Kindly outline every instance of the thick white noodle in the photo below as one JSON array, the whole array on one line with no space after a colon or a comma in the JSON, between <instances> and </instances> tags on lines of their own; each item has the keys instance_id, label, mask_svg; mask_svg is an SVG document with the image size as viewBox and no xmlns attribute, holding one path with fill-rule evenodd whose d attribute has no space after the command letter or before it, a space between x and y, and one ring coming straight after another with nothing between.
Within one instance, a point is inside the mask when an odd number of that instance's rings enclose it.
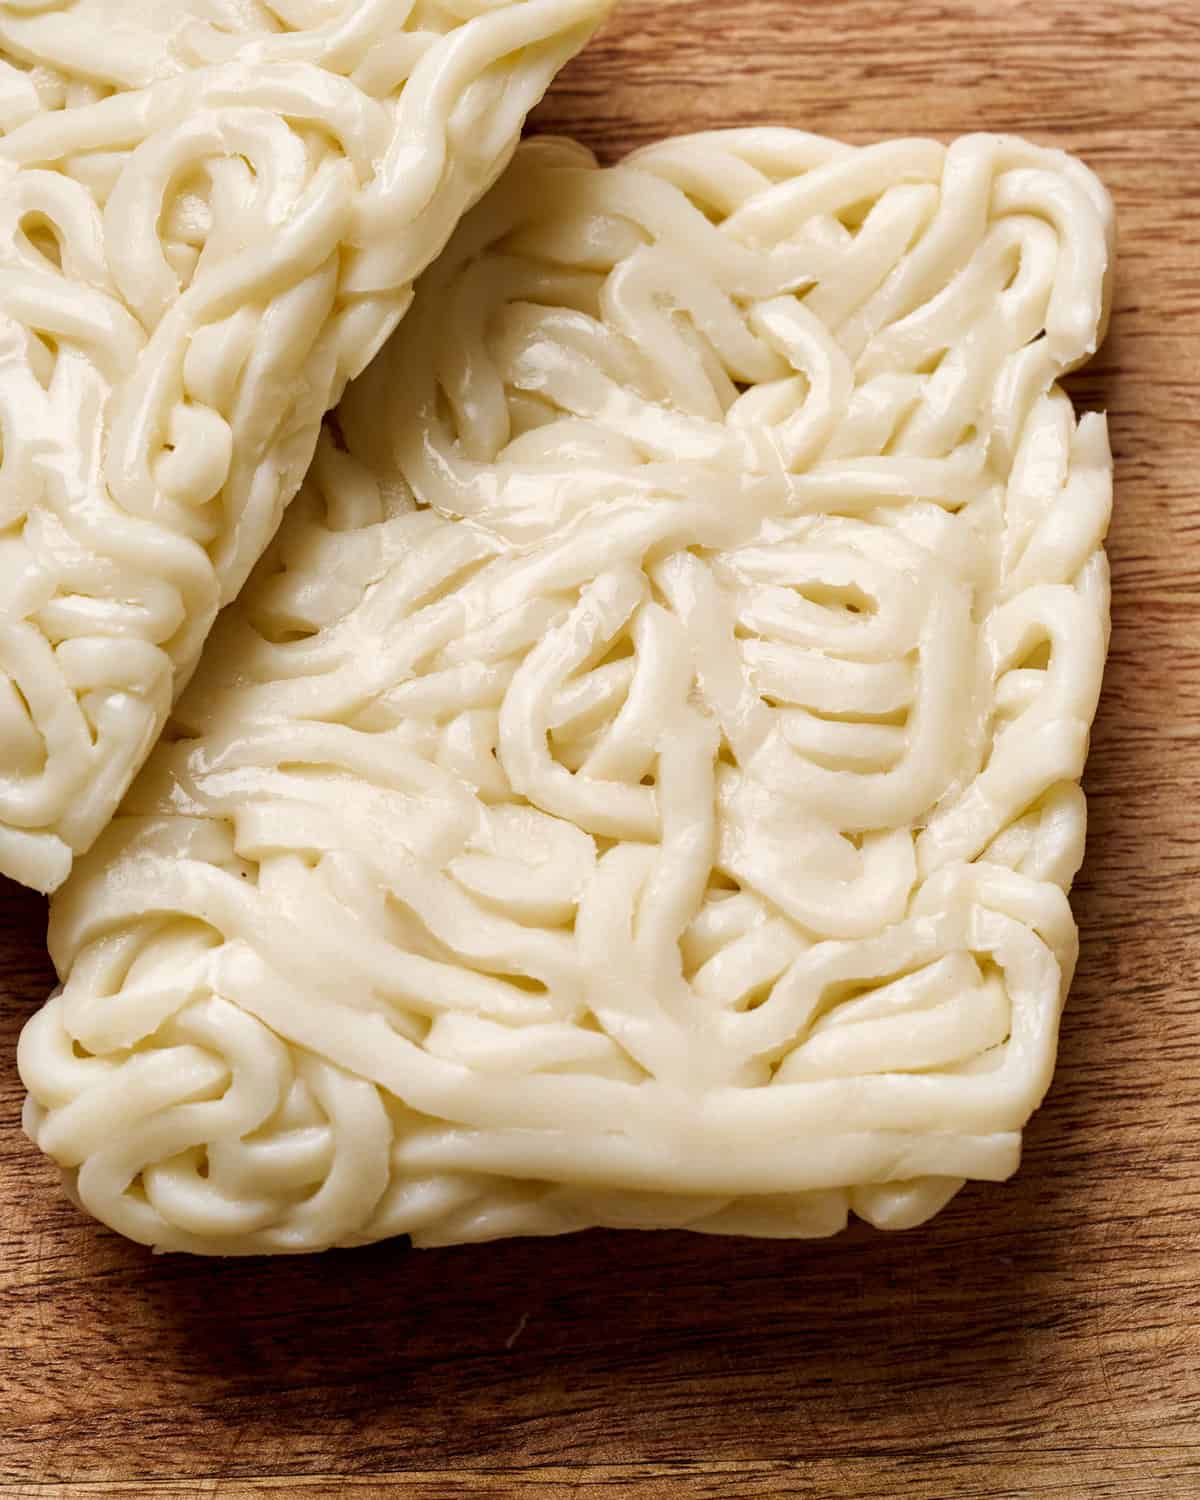
<instances>
[{"instance_id":1,"label":"thick white noodle","mask_svg":"<svg viewBox=\"0 0 1200 1500\"><path fill-rule=\"evenodd\" d=\"M891 1229L927 1219L969 1178L1003 1180L1017 1167L1021 1130L1048 1087L1077 941L1066 893L1082 857L1086 813L1079 782L1107 644L1110 459L1103 416L1076 417L1055 378L1096 350L1106 316L1113 219L1106 193L1076 160L1003 136L848 147L793 131L760 129L672 140L606 170L566 141L532 141L423 280L410 318L344 400L305 488L244 595L222 620L174 722L115 821L54 903L51 939L63 989L27 1027L19 1051L31 1132L93 1214L137 1241L200 1252L302 1251L407 1233L423 1245L616 1224L797 1237L835 1232L851 1213Z\"/></svg>"},{"instance_id":2,"label":"thick white noodle","mask_svg":"<svg viewBox=\"0 0 1200 1500\"><path fill-rule=\"evenodd\" d=\"M413 281L510 158L526 113L612 0L0 0L0 874L52 891L109 820L191 673L218 610L238 593L309 468L322 416L394 328L410 302Z\"/></svg>"}]
</instances>

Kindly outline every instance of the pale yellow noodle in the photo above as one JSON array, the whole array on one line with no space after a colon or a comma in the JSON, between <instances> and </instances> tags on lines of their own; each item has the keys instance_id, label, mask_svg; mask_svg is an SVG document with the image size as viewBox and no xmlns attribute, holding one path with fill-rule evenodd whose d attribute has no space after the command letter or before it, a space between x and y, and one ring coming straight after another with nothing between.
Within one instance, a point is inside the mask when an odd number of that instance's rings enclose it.
<instances>
[{"instance_id":1,"label":"pale yellow noodle","mask_svg":"<svg viewBox=\"0 0 1200 1500\"><path fill-rule=\"evenodd\" d=\"M0 11L0 872L46 892L58 886L112 815L188 678L219 608L237 595L310 463L322 416L405 313L414 280L509 158L527 111L608 8L609 0L139 0L6 0Z\"/></svg>"},{"instance_id":2,"label":"pale yellow noodle","mask_svg":"<svg viewBox=\"0 0 1200 1500\"><path fill-rule=\"evenodd\" d=\"M1110 463L1103 416L1076 417L1055 378L1096 350L1107 312L1113 217L1105 192L1077 161L1005 136L851 147L765 128L669 141L606 170L569 142L532 141L426 275L405 325L349 393L275 545L219 628L171 729L111 826L56 901L50 940L64 986L21 1039L30 1131L94 1214L136 1240L203 1252L301 1251L409 1232L420 1245L613 1224L767 1235L827 1235L855 1214L889 1228L934 1214L968 1177L1000 1180L1016 1169L1022 1128L1048 1087L1077 938L1065 894L1083 856L1084 804L1078 784L1107 644Z\"/></svg>"}]
</instances>

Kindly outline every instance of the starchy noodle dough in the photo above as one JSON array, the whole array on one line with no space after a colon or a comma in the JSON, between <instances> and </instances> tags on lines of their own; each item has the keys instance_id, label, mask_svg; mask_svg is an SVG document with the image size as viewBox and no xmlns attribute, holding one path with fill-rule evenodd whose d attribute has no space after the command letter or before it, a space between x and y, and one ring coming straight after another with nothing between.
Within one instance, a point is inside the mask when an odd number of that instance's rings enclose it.
<instances>
[{"instance_id":1,"label":"starchy noodle dough","mask_svg":"<svg viewBox=\"0 0 1200 1500\"><path fill-rule=\"evenodd\" d=\"M678 139L603 171L568 142L532 142L423 281L412 315L348 397L274 546L216 634L172 727L113 824L55 903L50 939L64 986L21 1039L30 1134L64 1168L87 1209L135 1240L200 1252L300 1251L408 1232L422 1245L605 1224L791 1236L833 1233L851 1212L889 1228L928 1218L969 1178L1004 1179L1017 1165L1021 1129L1048 1086L1077 939L1065 893L1082 858L1085 806L1078 786L1107 643L1110 462L1103 416L1075 417L1055 378L1095 350L1105 321L1113 219L1104 190L1074 159L1003 136L848 147L797 132L762 129Z\"/></svg>"},{"instance_id":2,"label":"starchy noodle dough","mask_svg":"<svg viewBox=\"0 0 1200 1500\"><path fill-rule=\"evenodd\" d=\"M192 670L218 608L237 594L309 467L322 415L385 339L411 301L411 283L508 159L527 111L611 3L607 0L0 0L0 872L44 891L55 889L112 815Z\"/></svg>"}]
</instances>

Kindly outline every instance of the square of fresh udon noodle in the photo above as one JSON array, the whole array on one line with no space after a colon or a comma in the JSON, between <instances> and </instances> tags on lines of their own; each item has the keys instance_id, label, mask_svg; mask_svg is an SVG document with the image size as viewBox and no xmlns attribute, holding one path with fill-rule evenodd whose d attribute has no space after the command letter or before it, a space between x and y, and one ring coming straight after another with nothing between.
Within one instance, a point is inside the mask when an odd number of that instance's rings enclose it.
<instances>
[{"instance_id":1,"label":"square of fresh udon noodle","mask_svg":"<svg viewBox=\"0 0 1200 1500\"><path fill-rule=\"evenodd\" d=\"M185 0L46 0L0 6L0 874L52 891L110 818L190 674L219 607L235 596L269 541L312 458L322 416L406 311L414 279L509 158L527 111L609 6L603 0Z\"/></svg>"},{"instance_id":2,"label":"square of fresh udon noodle","mask_svg":"<svg viewBox=\"0 0 1200 1500\"><path fill-rule=\"evenodd\" d=\"M532 141L422 281L412 315L347 397L275 545L219 629L169 731L106 834L54 902L51 942L64 987L23 1034L28 1128L93 1215L146 1244L207 1252L298 1251L407 1233L424 1245L611 1225L801 1237L836 1232L851 1213L893 1229L927 1219L969 1178L1002 1180L1017 1168L1021 1129L1048 1087L1077 938L1066 895L1083 853L1082 769L1107 643L1110 462L1103 416L1076 417L1055 379L1094 351L1105 323L1113 219L1105 192L1076 160L1003 136L848 147L797 132L762 129L669 141L607 169L569 142Z\"/></svg>"}]
</instances>

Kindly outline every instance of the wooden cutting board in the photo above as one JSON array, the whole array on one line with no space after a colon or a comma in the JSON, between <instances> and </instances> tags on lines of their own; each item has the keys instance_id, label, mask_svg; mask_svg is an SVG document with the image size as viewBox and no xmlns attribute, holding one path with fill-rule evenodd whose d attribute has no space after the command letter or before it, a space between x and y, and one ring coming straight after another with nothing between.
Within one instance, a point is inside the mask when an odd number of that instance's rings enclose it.
<instances>
[{"instance_id":1,"label":"wooden cutting board","mask_svg":"<svg viewBox=\"0 0 1200 1500\"><path fill-rule=\"evenodd\" d=\"M932 1226L891 1238L859 1228L831 1243L783 1244L613 1233L418 1254L399 1243L298 1261L212 1263L151 1256L76 1216L18 1130L21 1095L12 1058L19 1027L52 981L41 950L43 903L7 886L0 896L0 1496L473 1496L818 1497L827 1500L1130 1496L1177 1500L1200 1494L1200 586L1200 7L1188 0L914 0L627 0L617 20L559 82L535 128L573 131L607 157L669 132L772 120L861 141L899 134L1010 130L1080 152L1107 181L1119 205L1122 246L1113 335L1089 373L1072 382L1079 401L1108 408L1117 462L1113 649L1087 780L1091 803L1090 857L1074 898L1084 941L1053 1092L1029 1132L1024 1169L1010 1186L969 1188Z\"/></svg>"}]
</instances>

